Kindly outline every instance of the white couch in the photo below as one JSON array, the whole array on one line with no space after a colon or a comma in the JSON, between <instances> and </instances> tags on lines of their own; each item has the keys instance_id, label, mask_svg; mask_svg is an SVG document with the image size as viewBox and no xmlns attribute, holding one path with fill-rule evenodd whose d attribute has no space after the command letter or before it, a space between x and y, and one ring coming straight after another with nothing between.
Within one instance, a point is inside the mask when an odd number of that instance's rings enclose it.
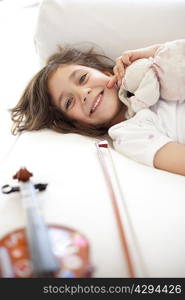
<instances>
[{"instance_id":1,"label":"white couch","mask_svg":"<svg viewBox=\"0 0 185 300\"><path fill-rule=\"evenodd\" d=\"M84 137L73 134L63 135L47 130L43 130L36 132L24 132L18 139L1 170L0 185L7 183L15 184L10 177L22 166L26 166L34 175L33 182L48 182L48 189L39 196L47 223L66 225L75 228L85 234L90 243L91 251L91 260L95 268L94 277L127 277L128 273L125 261L122 255L122 250L109 194L98 158L95 143L96 139ZM99 45L112 58L119 56L122 51L131 48L135 48L178 38L185 38L185 1L181 0L176 1L166 0L155 1L133 0L128 1L108 0L77 1L73 0L46 0L41 4L35 37L35 43L42 65L49 55L56 50L58 44L76 43L84 41L91 41ZM185 183L184 177L143 166L111 150L112 155L124 196L123 210L127 208L132 225L133 231L127 226L127 220L123 220L128 239L130 243L131 252L137 277L185 277ZM0 203L0 233L1 237L10 231L24 225L24 217L18 193L9 196L1 194Z\"/></svg>"}]
</instances>

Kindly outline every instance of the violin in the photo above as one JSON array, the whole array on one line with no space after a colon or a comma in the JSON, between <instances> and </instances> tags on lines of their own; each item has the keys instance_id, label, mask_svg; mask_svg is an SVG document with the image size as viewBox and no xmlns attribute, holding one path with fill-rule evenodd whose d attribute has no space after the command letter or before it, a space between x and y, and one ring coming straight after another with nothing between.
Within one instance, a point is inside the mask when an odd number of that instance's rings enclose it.
<instances>
[{"instance_id":1,"label":"violin","mask_svg":"<svg viewBox=\"0 0 185 300\"><path fill-rule=\"evenodd\" d=\"M29 178L34 175L25 168L21 168L12 178L18 180L20 186L16 187L11 187L5 184L2 188L2 192L6 194L20 191L22 200L22 204L25 214L26 223L25 227L12 232L3 237L0 241L0 277L26 278L35 277L58 277L67 278L92 277L93 268L90 262L89 245L88 241L84 235L74 229L68 227L57 225L47 225L45 222L41 213L37 197L37 190L42 191L46 189L47 184L33 184Z\"/></svg>"}]
</instances>

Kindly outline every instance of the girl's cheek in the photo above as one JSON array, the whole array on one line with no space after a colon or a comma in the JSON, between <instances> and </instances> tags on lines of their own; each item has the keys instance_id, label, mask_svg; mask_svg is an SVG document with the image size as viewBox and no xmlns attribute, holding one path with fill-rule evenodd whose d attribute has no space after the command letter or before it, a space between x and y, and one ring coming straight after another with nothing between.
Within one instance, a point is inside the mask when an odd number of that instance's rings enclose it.
<instances>
[{"instance_id":1,"label":"girl's cheek","mask_svg":"<svg viewBox=\"0 0 185 300\"><path fill-rule=\"evenodd\" d=\"M103 85L105 85L105 87L108 83L110 79L110 77L105 75L105 77L101 79L102 86ZM100 81L99 80L99 82L100 82Z\"/></svg>"},{"instance_id":2,"label":"girl's cheek","mask_svg":"<svg viewBox=\"0 0 185 300\"><path fill-rule=\"evenodd\" d=\"M93 77L93 76L91 77L95 84L101 85L105 85L105 87L108 83L111 77L105 74L101 73L102 74L95 74L97 75Z\"/></svg>"}]
</instances>

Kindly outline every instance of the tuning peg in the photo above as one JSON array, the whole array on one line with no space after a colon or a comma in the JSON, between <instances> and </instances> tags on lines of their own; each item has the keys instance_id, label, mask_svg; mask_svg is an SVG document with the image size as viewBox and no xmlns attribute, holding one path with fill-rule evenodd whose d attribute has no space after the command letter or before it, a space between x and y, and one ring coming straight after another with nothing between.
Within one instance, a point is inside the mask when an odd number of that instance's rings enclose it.
<instances>
[{"instance_id":1,"label":"tuning peg","mask_svg":"<svg viewBox=\"0 0 185 300\"><path fill-rule=\"evenodd\" d=\"M14 187L7 184L1 187L1 189L2 193L7 194L14 192L16 192L20 191L20 187L16 186Z\"/></svg>"},{"instance_id":2,"label":"tuning peg","mask_svg":"<svg viewBox=\"0 0 185 300\"><path fill-rule=\"evenodd\" d=\"M1 188L2 193L4 194L8 194L14 192L18 192L20 191L20 187L18 186L11 186L7 184L5 186L4 184ZM46 189L48 184L38 183L39 184L34 184L34 187L36 190L43 191Z\"/></svg>"}]
</instances>

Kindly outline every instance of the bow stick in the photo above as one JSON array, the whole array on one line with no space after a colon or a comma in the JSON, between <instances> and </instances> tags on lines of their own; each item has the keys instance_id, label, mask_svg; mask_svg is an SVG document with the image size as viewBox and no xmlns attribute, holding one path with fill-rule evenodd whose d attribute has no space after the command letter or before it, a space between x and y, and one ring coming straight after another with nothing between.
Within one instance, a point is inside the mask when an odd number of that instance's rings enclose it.
<instances>
[{"instance_id":1,"label":"bow stick","mask_svg":"<svg viewBox=\"0 0 185 300\"><path fill-rule=\"evenodd\" d=\"M110 174L109 169L110 167L113 168L111 155L108 146L108 142L106 141L102 141L100 142L96 142L95 144L98 152L98 156L103 170L108 187L109 191L116 220L121 243L123 250L123 254L126 259L126 260L129 276L130 277L134 278L135 276L135 271L133 265L132 257L131 256L129 247L122 220L120 214L119 208L117 204L116 194L113 182L112 177ZM116 182L118 186L117 178L114 178ZM108 157L108 163L107 161L106 157L107 159ZM114 171L114 176L115 174L115 169ZM119 190L118 188L117 193Z\"/></svg>"}]
</instances>

